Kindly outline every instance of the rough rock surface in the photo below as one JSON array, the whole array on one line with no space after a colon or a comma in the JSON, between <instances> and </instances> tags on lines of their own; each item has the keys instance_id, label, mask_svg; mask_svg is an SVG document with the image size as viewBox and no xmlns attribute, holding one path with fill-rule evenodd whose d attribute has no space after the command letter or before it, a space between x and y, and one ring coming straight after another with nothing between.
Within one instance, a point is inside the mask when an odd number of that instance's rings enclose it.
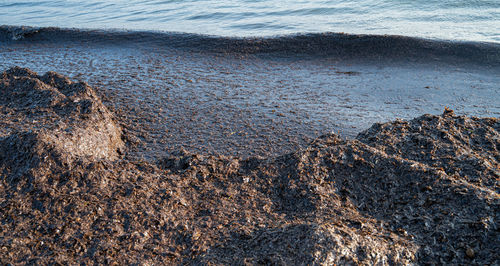
<instances>
[{"instance_id":1,"label":"rough rock surface","mask_svg":"<svg viewBox=\"0 0 500 266\"><path fill-rule=\"evenodd\" d=\"M40 77L28 70L13 69L3 74L1 91L15 91L7 96L0 96L2 123L0 146L0 263L47 263L190 264L358 264L362 265L449 264L498 264L500 200L498 193L498 119L457 117L447 110L442 116L422 116L409 122L401 121L374 126L358 136L358 140L344 140L335 135L324 135L298 151L274 158L237 158L191 154L183 150L155 162L117 160L121 143L119 129L112 121L112 117L88 86L70 81L52 72ZM106 139L90 150L67 133L64 129ZM96 112L88 113L71 97L80 97L92 101ZM77 86L87 93L67 93L70 86ZM54 76L68 84L49 81L46 76ZM63 121L66 126L55 125L52 121ZM467 160L453 158L462 154ZM24 94L25 100L16 100ZM106 152L93 152L100 148Z\"/></svg>"}]
</instances>

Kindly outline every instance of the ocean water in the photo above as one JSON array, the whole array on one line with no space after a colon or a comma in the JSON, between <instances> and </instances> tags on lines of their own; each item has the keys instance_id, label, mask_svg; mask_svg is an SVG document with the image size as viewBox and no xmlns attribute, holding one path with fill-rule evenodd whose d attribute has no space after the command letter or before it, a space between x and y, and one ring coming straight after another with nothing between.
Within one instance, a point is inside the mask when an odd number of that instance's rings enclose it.
<instances>
[{"instance_id":1,"label":"ocean water","mask_svg":"<svg viewBox=\"0 0 500 266\"><path fill-rule=\"evenodd\" d=\"M37 1L23 0L0 0L0 25L97 29L117 29L191 33L209 35L246 37L251 36L271 36L304 33L345 32L351 34L400 35L433 39L500 43L500 0L495 0L371 0L351 1L305 0L292 1L270 0L181 0L115 0L111 1L93 0L84 1L66 0L41 0Z\"/></svg>"}]
</instances>

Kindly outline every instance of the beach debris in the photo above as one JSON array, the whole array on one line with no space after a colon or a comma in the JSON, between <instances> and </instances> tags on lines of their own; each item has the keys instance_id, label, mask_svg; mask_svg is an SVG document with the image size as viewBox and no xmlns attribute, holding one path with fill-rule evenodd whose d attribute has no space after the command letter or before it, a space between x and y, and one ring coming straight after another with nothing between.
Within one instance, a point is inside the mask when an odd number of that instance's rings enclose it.
<instances>
[{"instance_id":1,"label":"beach debris","mask_svg":"<svg viewBox=\"0 0 500 266\"><path fill-rule=\"evenodd\" d=\"M70 167L77 161L83 159L94 161L102 159L113 160L120 158L125 147L121 137L121 128L113 121L113 115L101 102L95 91L85 83L73 82L63 76L53 72L49 72L43 76L39 76L28 69L18 68L12 68L0 75L0 169L3 175L23 175L30 171L34 173L46 170L56 164L63 166Z\"/></svg>"},{"instance_id":2,"label":"beach debris","mask_svg":"<svg viewBox=\"0 0 500 266\"><path fill-rule=\"evenodd\" d=\"M114 122L112 113L102 105L96 92L85 84L73 82L55 72L40 76L27 69L13 68L1 74L0 92L0 205L0 264L67 264L75 262L85 264L268 264L356 265L463 264L498 265L500 198L498 193L499 119L458 116L448 111L438 116L426 115L410 120L376 124L353 140L346 140L332 133L320 137L291 153L269 158L243 158L195 154L182 149L156 161L121 159L127 137Z\"/></svg>"}]
</instances>

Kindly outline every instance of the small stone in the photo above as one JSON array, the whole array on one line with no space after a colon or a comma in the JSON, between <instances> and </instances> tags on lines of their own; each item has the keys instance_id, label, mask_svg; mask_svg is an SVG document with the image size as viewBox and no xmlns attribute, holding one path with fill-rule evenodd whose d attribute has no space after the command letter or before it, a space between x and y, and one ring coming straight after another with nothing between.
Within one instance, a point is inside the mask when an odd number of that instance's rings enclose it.
<instances>
[{"instance_id":1,"label":"small stone","mask_svg":"<svg viewBox=\"0 0 500 266\"><path fill-rule=\"evenodd\" d=\"M466 251L467 258L468 257L472 259L473 257L474 259L475 253L474 249L473 249L469 247L468 247Z\"/></svg>"},{"instance_id":2,"label":"small stone","mask_svg":"<svg viewBox=\"0 0 500 266\"><path fill-rule=\"evenodd\" d=\"M445 109L443 113L443 116L452 116L454 115L454 111L451 109L447 107L445 107Z\"/></svg>"}]
</instances>

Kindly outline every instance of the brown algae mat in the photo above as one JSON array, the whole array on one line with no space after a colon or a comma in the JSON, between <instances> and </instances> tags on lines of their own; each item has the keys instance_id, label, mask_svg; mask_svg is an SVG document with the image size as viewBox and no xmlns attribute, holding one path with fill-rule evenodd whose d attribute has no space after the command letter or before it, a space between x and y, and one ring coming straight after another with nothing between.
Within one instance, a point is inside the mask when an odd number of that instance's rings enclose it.
<instances>
[{"instance_id":1,"label":"brown algae mat","mask_svg":"<svg viewBox=\"0 0 500 266\"><path fill-rule=\"evenodd\" d=\"M409 121L398 121L374 125L353 140L345 140L333 134L321 136L296 152L272 158L241 158L192 154L183 150L155 162L131 161L124 156L131 137L123 133L112 112L102 104L97 92L84 83L76 82L52 72L40 76L28 69L12 68L1 74L0 89L0 264L96 264L315 264L403 265L408 264L500 264L500 228L498 224L500 216L499 180L500 174L500 120L496 118L481 118L458 116L448 109L440 116L425 115Z\"/></svg>"}]
</instances>

